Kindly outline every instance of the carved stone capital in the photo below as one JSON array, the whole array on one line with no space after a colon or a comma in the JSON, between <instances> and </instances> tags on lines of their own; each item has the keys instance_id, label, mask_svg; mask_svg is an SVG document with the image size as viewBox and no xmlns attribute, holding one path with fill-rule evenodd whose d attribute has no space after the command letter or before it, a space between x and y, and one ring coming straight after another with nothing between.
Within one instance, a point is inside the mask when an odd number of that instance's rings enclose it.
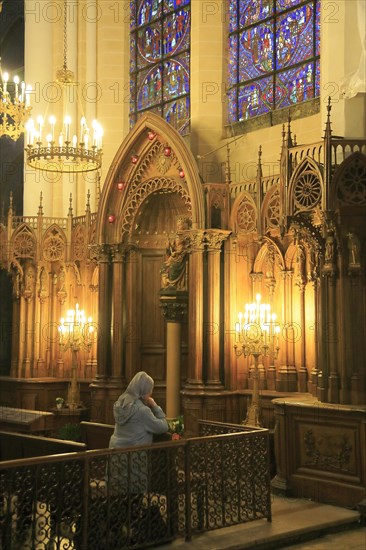
<instances>
[{"instance_id":1,"label":"carved stone capital","mask_svg":"<svg viewBox=\"0 0 366 550\"><path fill-rule=\"evenodd\" d=\"M123 262L125 261L126 255L126 247L120 243L118 244L114 244L110 246L111 258L112 262L116 263Z\"/></svg>"},{"instance_id":2,"label":"carved stone capital","mask_svg":"<svg viewBox=\"0 0 366 550\"><path fill-rule=\"evenodd\" d=\"M213 252L218 252L221 250L222 244L228 238L232 231L227 231L211 229L205 232L205 240L208 251Z\"/></svg>"},{"instance_id":3,"label":"carved stone capital","mask_svg":"<svg viewBox=\"0 0 366 550\"><path fill-rule=\"evenodd\" d=\"M190 231L186 233L189 234L190 244L190 251L193 252L203 252L205 248L205 231L203 230L193 230L195 231Z\"/></svg>"},{"instance_id":4,"label":"carved stone capital","mask_svg":"<svg viewBox=\"0 0 366 550\"><path fill-rule=\"evenodd\" d=\"M261 282L263 278L263 273L261 272L251 272L250 274L250 278L251 278L253 282Z\"/></svg>"},{"instance_id":5,"label":"carved stone capital","mask_svg":"<svg viewBox=\"0 0 366 550\"><path fill-rule=\"evenodd\" d=\"M162 311L164 317L167 321L180 322L183 320L187 313L188 307L188 292L171 292L162 290L160 293L160 299Z\"/></svg>"},{"instance_id":6,"label":"carved stone capital","mask_svg":"<svg viewBox=\"0 0 366 550\"><path fill-rule=\"evenodd\" d=\"M109 263L111 258L111 247L109 244L105 244L97 245L99 244L95 244L93 245L89 245L90 253L90 258L93 259L99 263Z\"/></svg>"}]
</instances>

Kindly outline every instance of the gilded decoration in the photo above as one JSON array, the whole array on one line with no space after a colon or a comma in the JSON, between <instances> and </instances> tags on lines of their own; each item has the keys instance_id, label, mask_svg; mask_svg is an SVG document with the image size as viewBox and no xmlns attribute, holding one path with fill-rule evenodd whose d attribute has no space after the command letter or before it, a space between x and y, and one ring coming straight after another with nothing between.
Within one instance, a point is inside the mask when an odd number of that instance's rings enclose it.
<instances>
[{"instance_id":1,"label":"gilded decoration","mask_svg":"<svg viewBox=\"0 0 366 550\"><path fill-rule=\"evenodd\" d=\"M303 425L300 431L303 444L301 462L301 466L309 466L325 470L338 470L349 473L356 474L354 458L355 449L353 432L337 427L312 427Z\"/></svg>"}]
</instances>

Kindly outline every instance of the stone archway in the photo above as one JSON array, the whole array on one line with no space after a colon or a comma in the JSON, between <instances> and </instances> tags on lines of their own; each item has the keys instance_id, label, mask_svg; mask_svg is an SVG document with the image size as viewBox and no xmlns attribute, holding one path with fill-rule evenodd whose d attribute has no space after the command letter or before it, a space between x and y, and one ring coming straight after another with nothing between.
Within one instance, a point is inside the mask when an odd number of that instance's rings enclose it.
<instances>
[{"instance_id":1,"label":"stone archway","mask_svg":"<svg viewBox=\"0 0 366 550\"><path fill-rule=\"evenodd\" d=\"M178 218L189 218L191 230L202 230L205 225L203 192L196 164L192 155L179 134L158 116L148 113L136 125L122 144L110 168L103 188L97 220L96 235L99 265L99 323L101 335L98 344L98 372L94 386L100 390L105 410L104 418L111 421L112 404L121 389L137 370L145 370L155 378L155 393L161 404L165 405L167 370L166 321L163 316L160 302L161 272L168 245L175 239ZM186 324L182 329L182 376L185 377L188 333ZM104 392L107 385L110 389Z\"/></svg>"}]
</instances>

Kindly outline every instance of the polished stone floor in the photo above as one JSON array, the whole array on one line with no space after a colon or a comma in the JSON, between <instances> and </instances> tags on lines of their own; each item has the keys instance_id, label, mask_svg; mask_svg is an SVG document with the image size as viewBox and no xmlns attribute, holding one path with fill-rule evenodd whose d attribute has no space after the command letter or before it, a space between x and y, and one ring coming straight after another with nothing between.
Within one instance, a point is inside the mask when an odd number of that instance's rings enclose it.
<instances>
[{"instance_id":1,"label":"polished stone floor","mask_svg":"<svg viewBox=\"0 0 366 550\"><path fill-rule=\"evenodd\" d=\"M191 542L177 539L169 545L159 546L154 548L178 550L186 549L209 550L240 550L244 549L267 550L286 548L295 550L366 550L366 526L361 523L359 513L354 510L318 503L302 499L294 499L282 497L273 497L272 510L272 522L260 520L237 526L230 527L193 536Z\"/></svg>"}]
</instances>

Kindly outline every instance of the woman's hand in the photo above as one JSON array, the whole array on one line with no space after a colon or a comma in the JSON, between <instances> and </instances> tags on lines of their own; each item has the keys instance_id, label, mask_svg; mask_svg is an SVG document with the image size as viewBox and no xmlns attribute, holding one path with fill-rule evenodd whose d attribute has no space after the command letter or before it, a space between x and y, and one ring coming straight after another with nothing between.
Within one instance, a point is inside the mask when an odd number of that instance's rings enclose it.
<instances>
[{"instance_id":1,"label":"woman's hand","mask_svg":"<svg viewBox=\"0 0 366 550\"><path fill-rule=\"evenodd\" d=\"M150 396L143 399L144 404L149 407L152 408L156 407L157 405L154 399Z\"/></svg>"}]
</instances>

